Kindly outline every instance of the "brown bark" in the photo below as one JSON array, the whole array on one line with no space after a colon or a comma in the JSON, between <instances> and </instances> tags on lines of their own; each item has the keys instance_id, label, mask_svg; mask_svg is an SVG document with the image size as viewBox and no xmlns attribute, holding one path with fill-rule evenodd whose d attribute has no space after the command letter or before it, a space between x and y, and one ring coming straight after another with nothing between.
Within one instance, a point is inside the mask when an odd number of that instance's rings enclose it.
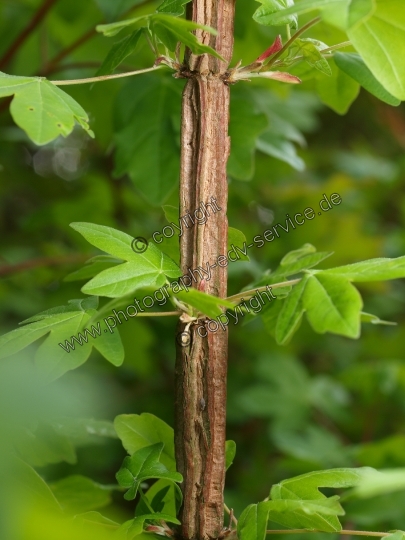
<instances>
[{"instance_id":1,"label":"brown bark","mask_svg":"<svg viewBox=\"0 0 405 540\"><path fill-rule=\"evenodd\" d=\"M213 196L221 211L211 211L206 223L185 229L181 242L181 266L183 274L202 266L211 265L212 278L204 284L205 292L222 297L226 296L227 270L216 263L218 256L227 254L227 187L226 164L230 148L228 133L229 111L229 88L224 82L223 77L232 55L233 39L234 0L194 0L190 6L189 17L196 22L216 28L219 35L215 37L204 31L196 31L200 41L212 47L225 58L226 63L207 55L200 56L186 55L186 71L189 77L183 94L182 117L180 200L180 217L192 212L203 202L209 204ZM176 371L176 399L175 440L177 467L184 477L182 487L184 498L181 518L182 524L181 534L184 539L204 540L218 537L223 527L223 494L225 475L226 384L228 337L226 331L208 332L204 338L197 331L197 325L189 326L190 343L183 348L177 339ZM186 322L179 321L178 335L185 330Z\"/></svg>"}]
</instances>

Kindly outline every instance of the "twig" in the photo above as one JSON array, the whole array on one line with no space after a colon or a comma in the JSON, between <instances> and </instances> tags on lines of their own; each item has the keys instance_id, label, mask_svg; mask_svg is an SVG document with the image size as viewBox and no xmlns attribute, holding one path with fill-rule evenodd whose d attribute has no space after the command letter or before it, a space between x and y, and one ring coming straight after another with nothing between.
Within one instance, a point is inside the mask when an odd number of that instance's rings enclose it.
<instances>
[{"instance_id":1,"label":"twig","mask_svg":"<svg viewBox=\"0 0 405 540\"><path fill-rule=\"evenodd\" d=\"M233 509L229 509L229 508L224 502L224 507L225 511L229 514L230 518L230 520L234 522L236 526L238 523L238 521L236 517L234 516ZM231 523L230 524L231 526ZM229 527L230 529L230 526Z\"/></svg>"},{"instance_id":2,"label":"twig","mask_svg":"<svg viewBox=\"0 0 405 540\"><path fill-rule=\"evenodd\" d=\"M46 76L55 71L55 67L67 56L86 42L90 39L98 35L95 26L91 28L84 34L78 38L70 45L61 51L40 71L40 75ZM127 16L128 14L142 6L151 2L151 0L144 0L146 1L137 4L133 6L125 12L122 16L123 17ZM100 21L99 24L106 22L104 21Z\"/></svg>"},{"instance_id":3,"label":"twig","mask_svg":"<svg viewBox=\"0 0 405 540\"><path fill-rule=\"evenodd\" d=\"M101 75L101 76L82 79L64 80L52 81L54 80L48 81L57 86L68 85L86 84L91 83L120 78L132 76L156 70L160 68L166 64L160 64L160 65L140 70L116 74L106 75Z\"/></svg>"},{"instance_id":4,"label":"twig","mask_svg":"<svg viewBox=\"0 0 405 540\"><path fill-rule=\"evenodd\" d=\"M40 7L26 27L22 31L4 54L0 60L0 71L6 66L23 44L36 27L37 27L46 15L56 2L58 0L44 0L43 4Z\"/></svg>"},{"instance_id":5,"label":"twig","mask_svg":"<svg viewBox=\"0 0 405 540\"><path fill-rule=\"evenodd\" d=\"M333 531L332 534L351 535L365 536L380 537L385 537L390 535L391 533L376 532L370 531L343 530L338 531ZM328 533L328 531L313 530L305 529L290 529L288 530L267 530L265 534L289 534L322 533Z\"/></svg>"},{"instance_id":6,"label":"twig","mask_svg":"<svg viewBox=\"0 0 405 540\"><path fill-rule=\"evenodd\" d=\"M280 58L284 53L292 44L296 39L310 28L316 24L321 20L320 17L318 17L310 21L296 32L286 43L281 50L272 57L270 61L263 67L270 68L278 58Z\"/></svg>"}]
</instances>

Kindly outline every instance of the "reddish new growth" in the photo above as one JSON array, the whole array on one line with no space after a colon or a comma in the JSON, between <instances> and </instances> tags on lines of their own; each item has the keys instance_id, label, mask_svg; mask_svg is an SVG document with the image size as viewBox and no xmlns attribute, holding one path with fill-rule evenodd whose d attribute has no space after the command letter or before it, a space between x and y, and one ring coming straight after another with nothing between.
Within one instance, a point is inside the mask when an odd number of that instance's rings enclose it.
<instances>
[{"instance_id":1,"label":"reddish new growth","mask_svg":"<svg viewBox=\"0 0 405 540\"><path fill-rule=\"evenodd\" d=\"M278 35L276 39L272 45L257 58L256 62L264 62L266 59L280 51L283 47L282 39L280 35Z\"/></svg>"}]
</instances>

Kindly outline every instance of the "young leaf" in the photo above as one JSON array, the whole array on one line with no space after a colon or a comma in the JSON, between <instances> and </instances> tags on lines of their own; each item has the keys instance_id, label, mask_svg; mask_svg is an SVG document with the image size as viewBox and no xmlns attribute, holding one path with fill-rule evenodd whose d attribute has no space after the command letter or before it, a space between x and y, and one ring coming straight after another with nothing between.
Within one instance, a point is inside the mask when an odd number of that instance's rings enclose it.
<instances>
[{"instance_id":1,"label":"young leaf","mask_svg":"<svg viewBox=\"0 0 405 540\"><path fill-rule=\"evenodd\" d=\"M114 44L101 65L96 74L96 76L112 74L121 63L130 55L134 52L137 46L142 30L138 29L120 41Z\"/></svg>"},{"instance_id":2,"label":"young leaf","mask_svg":"<svg viewBox=\"0 0 405 540\"><path fill-rule=\"evenodd\" d=\"M347 32L350 40L363 59L368 68L389 93L399 100L405 100L405 64L403 60L403 53L405 46L405 12L403 0L377 0L373 1L353 0L349 7L349 27Z\"/></svg>"},{"instance_id":3,"label":"young leaf","mask_svg":"<svg viewBox=\"0 0 405 540\"><path fill-rule=\"evenodd\" d=\"M337 52L334 56L335 62L339 69L340 69L355 80L370 93L382 101L392 106L397 106L402 102L390 94L374 76L364 62L360 55L353 53L345 53Z\"/></svg>"},{"instance_id":4,"label":"young leaf","mask_svg":"<svg viewBox=\"0 0 405 540\"><path fill-rule=\"evenodd\" d=\"M332 6L341 4L345 5L348 0L303 0L296 4L287 0L289 4L284 0L279 1L271 0L266 0L264 7L269 2L270 8L276 3L280 5L279 9L274 9L274 11L270 11L259 16L255 13L254 18L256 21L269 26L277 26L287 24L290 17L294 17L296 15L304 14L316 10L321 10ZM284 10L282 5L280 4L284 4Z\"/></svg>"},{"instance_id":5,"label":"young leaf","mask_svg":"<svg viewBox=\"0 0 405 540\"><path fill-rule=\"evenodd\" d=\"M151 29L158 37L167 48L171 51L175 51L177 43L180 42L189 47L192 52L197 55L206 53L214 56L222 60L224 60L214 49L209 46L202 44L192 32L198 29L203 30L213 35L217 35L217 31L210 27L195 23L192 21L162 14L158 14L151 17Z\"/></svg>"},{"instance_id":6,"label":"young leaf","mask_svg":"<svg viewBox=\"0 0 405 540\"><path fill-rule=\"evenodd\" d=\"M268 26L279 26L288 24L292 26L292 28L296 28L298 24L297 17L293 14L282 16L281 15L275 24L274 21L273 14L282 12L286 8L294 6L294 0L259 0L262 5L261 7L257 9L253 16L253 19L260 24Z\"/></svg>"},{"instance_id":7,"label":"young leaf","mask_svg":"<svg viewBox=\"0 0 405 540\"><path fill-rule=\"evenodd\" d=\"M145 286L154 285L158 288L166 283L166 276L173 278L180 276L180 270L176 264L153 244L149 244L145 252L135 252L131 247L133 238L125 233L109 227L87 223L71 223L72 227L83 235L90 243L112 255L123 259L127 262L100 272L81 289L87 294L96 294L114 298L123 296Z\"/></svg>"},{"instance_id":8,"label":"young leaf","mask_svg":"<svg viewBox=\"0 0 405 540\"><path fill-rule=\"evenodd\" d=\"M233 440L229 440L227 441L226 442L225 454L226 462L226 469L227 471L232 464L236 454L236 444Z\"/></svg>"},{"instance_id":9,"label":"young leaf","mask_svg":"<svg viewBox=\"0 0 405 540\"><path fill-rule=\"evenodd\" d=\"M299 56L303 56L303 59L311 66L325 74L325 75L332 76L332 71L327 60L322 54L322 50L327 48L327 46L321 42L308 38L304 39L296 39L291 48L291 52L295 57Z\"/></svg>"},{"instance_id":10,"label":"young leaf","mask_svg":"<svg viewBox=\"0 0 405 540\"><path fill-rule=\"evenodd\" d=\"M167 514L163 513L157 513L153 514L149 513L148 514L144 514L134 518L132 521L131 527L128 529L127 538L130 539L143 533L144 531L144 522L147 520L158 522L161 520L179 525L181 525L177 518ZM154 530L152 528L151 532Z\"/></svg>"},{"instance_id":11,"label":"young leaf","mask_svg":"<svg viewBox=\"0 0 405 540\"><path fill-rule=\"evenodd\" d=\"M193 307L200 312L210 317L215 318L223 313L222 307L226 307L231 309L235 308L235 304L225 299L219 298L194 289L190 289L187 291L181 291L175 294L175 296L185 303Z\"/></svg>"},{"instance_id":12,"label":"young leaf","mask_svg":"<svg viewBox=\"0 0 405 540\"><path fill-rule=\"evenodd\" d=\"M86 477L79 475L73 475L64 478L50 485L53 493L64 511L68 513L75 514L79 512L84 512L107 506L111 501L111 488L103 486Z\"/></svg>"},{"instance_id":13,"label":"young leaf","mask_svg":"<svg viewBox=\"0 0 405 540\"><path fill-rule=\"evenodd\" d=\"M157 12L168 14L174 16L180 16L184 14L184 6L192 0L164 0L157 9Z\"/></svg>"},{"instance_id":14,"label":"young leaf","mask_svg":"<svg viewBox=\"0 0 405 540\"><path fill-rule=\"evenodd\" d=\"M303 297L309 277L305 276L298 284L293 287L292 291L284 302L279 314L275 328L275 336L278 344L286 344L293 334L298 328L305 310L303 299Z\"/></svg>"},{"instance_id":15,"label":"young leaf","mask_svg":"<svg viewBox=\"0 0 405 540\"><path fill-rule=\"evenodd\" d=\"M131 457L125 458L123 464L117 474L116 477L120 485L128 490L124 496L125 500L130 500L134 499L141 483L148 479L157 478L170 480L174 482L182 482L184 477L179 473L169 471L163 464L159 462L160 455L164 447L164 443L159 443L142 448L134 453Z\"/></svg>"},{"instance_id":16,"label":"young leaf","mask_svg":"<svg viewBox=\"0 0 405 540\"><path fill-rule=\"evenodd\" d=\"M242 249L246 242L246 237L243 232L239 230L232 227L228 227L228 248L227 246L228 252L232 247L237 246ZM239 256L236 262L240 260L243 261L249 261L249 257L243 253L239 253Z\"/></svg>"},{"instance_id":17,"label":"young leaf","mask_svg":"<svg viewBox=\"0 0 405 540\"><path fill-rule=\"evenodd\" d=\"M50 82L43 78L14 76L0 72L0 97L14 96L10 108L10 112L16 124L25 131L32 141L39 145L47 144L61 135L65 137L69 135L77 122L94 138L93 132L89 128L89 119L87 114L84 110L74 99Z\"/></svg>"},{"instance_id":18,"label":"young leaf","mask_svg":"<svg viewBox=\"0 0 405 540\"><path fill-rule=\"evenodd\" d=\"M363 312L361 314L361 322L369 323L379 325L395 325L398 323L387 321L381 320L378 316L371 314Z\"/></svg>"},{"instance_id":19,"label":"young leaf","mask_svg":"<svg viewBox=\"0 0 405 540\"><path fill-rule=\"evenodd\" d=\"M121 440L124 447L130 455L142 448L158 443L163 443L164 447L160 459L163 464L171 471L176 471L176 465L174 451L174 433L172 428L162 420L151 414L147 413L143 413L139 415L135 414L117 416L114 421L114 426L118 436Z\"/></svg>"},{"instance_id":20,"label":"young leaf","mask_svg":"<svg viewBox=\"0 0 405 540\"><path fill-rule=\"evenodd\" d=\"M303 294L303 306L306 311L308 320L315 331L319 333L331 332L353 338L358 338L360 334L360 314L363 304L361 296L355 287L351 285L349 281L342 277L338 276L333 276L320 272L315 275L310 276L307 280L305 290Z\"/></svg>"},{"instance_id":21,"label":"young leaf","mask_svg":"<svg viewBox=\"0 0 405 540\"><path fill-rule=\"evenodd\" d=\"M357 282L367 282L389 280L401 278L405 278L405 256L391 259L387 258L378 258L334 268L322 271L323 273L343 277L350 281Z\"/></svg>"}]
</instances>

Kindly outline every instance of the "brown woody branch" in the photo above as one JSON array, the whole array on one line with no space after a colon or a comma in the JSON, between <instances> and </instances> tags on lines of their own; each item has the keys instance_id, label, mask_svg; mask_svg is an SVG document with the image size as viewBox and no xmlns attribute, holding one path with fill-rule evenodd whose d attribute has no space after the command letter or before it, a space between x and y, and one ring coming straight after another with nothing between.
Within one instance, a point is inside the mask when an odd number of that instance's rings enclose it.
<instances>
[{"instance_id":1,"label":"brown woody branch","mask_svg":"<svg viewBox=\"0 0 405 540\"><path fill-rule=\"evenodd\" d=\"M11 60L29 36L36 28L41 22L53 6L58 0L45 0L41 6L28 24L19 35L0 59L0 70L3 70L4 68Z\"/></svg>"}]
</instances>

